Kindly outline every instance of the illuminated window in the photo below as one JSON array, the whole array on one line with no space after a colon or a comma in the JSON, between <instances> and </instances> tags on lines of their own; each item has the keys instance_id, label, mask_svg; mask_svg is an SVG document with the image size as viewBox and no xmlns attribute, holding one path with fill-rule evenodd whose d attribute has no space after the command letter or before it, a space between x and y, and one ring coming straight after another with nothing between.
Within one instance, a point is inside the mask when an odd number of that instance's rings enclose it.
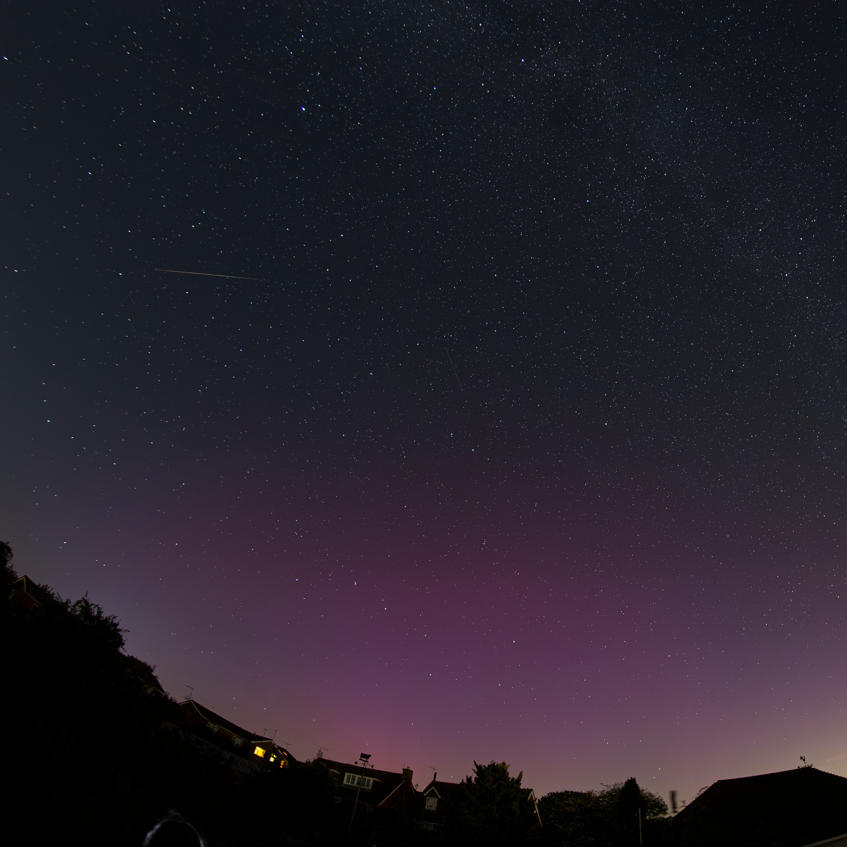
<instances>
[{"instance_id":1,"label":"illuminated window","mask_svg":"<svg viewBox=\"0 0 847 847\"><path fill-rule=\"evenodd\" d=\"M344 785L359 788L366 790L370 790L372 787L373 778L366 777L351 773L345 773Z\"/></svg>"},{"instance_id":2,"label":"illuminated window","mask_svg":"<svg viewBox=\"0 0 847 847\"><path fill-rule=\"evenodd\" d=\"M437 810L437 798L430 796L426 798L426 804L425 806L426 810Z\"/></svg>"},{"instance_id":3,"label":"illuminated window","mask_svg":"<svg viewBox=\"0 0 847 847\"><path fill-rule=\"evenodd\" d=\"M275 753L271 755L269 761L272 762L276 761L277 757L277 753L276 755Z\"/></svg>"},{"instance_id":4,"label":"illuminated window","mask_svg":"<svg viewBox=\"0 0 847 847\"><path fill-rule=\"evenodd\" d=\"M259 746L257 746L254 750L254 754L259 757L262 758L264 757L266 752L265 749L264 749Z\"/></svg>"}]
</instances>

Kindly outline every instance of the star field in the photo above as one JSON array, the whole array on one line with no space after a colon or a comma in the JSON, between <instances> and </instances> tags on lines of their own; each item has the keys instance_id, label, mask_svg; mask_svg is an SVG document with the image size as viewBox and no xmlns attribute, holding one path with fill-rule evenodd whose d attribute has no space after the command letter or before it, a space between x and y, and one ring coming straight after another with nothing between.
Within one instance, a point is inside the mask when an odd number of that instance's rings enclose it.
<instances>
[{"instance_id":1,"label":"star field","mask_svg":"<svg viewBox=\"0 0 847 847\"><path fill-rule=\"evenodd\" d=\"M127 650L156 666L164 687L180 700L193 685L196 700L252 730L275 729L295 756L352 761L365 748L377 766L460 780L476 761L508 761L536 791L595 788L635 776L647 789L688 799L713 780L792 768L803 754L819 768L847 776L845 697L845 353L844 19L836 5L700 3L683 7L621 3L250 3L54 4L48 15L21 6L0 45L3 394L0 536L15 548L15 568L73 598L85 592L128 627Z\"/></svg>"}]
</instances>

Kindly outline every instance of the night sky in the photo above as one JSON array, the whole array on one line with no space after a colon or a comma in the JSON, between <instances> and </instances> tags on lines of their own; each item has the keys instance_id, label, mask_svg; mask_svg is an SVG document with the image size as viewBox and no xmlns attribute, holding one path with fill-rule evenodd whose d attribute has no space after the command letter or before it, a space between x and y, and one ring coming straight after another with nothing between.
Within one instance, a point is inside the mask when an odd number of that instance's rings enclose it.
<instances>
[{"instance_id":1,"label":"night sky","mask_svg":"<svg viewBox=\"0 0 847 847\"><path fill-rule=\"evenodd\" d=\"M537 792L596 788L634 776L646 789L688 800L714 780L796 767L802 755L819 768L847 776L847 491L846 20L838 3L467 2L99 2L12 4L0 37L0 387L0 536L15 548L14 568L74 599L86 592L128 628L127 651L152 664L174 698L193 697L244 728L275 735L297 757L350 761L368 751L375 767L458 781L478 762L505 761Z\"/></svg>"}]
</instances>

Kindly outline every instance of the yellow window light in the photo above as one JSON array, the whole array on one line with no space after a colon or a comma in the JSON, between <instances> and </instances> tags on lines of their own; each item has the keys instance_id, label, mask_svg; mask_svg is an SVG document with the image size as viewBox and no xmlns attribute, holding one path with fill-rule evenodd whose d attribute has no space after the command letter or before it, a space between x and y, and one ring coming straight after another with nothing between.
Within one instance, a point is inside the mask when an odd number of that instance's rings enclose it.
<instances>
[{"instance_id":1,"label":"yellow window light","mask_svg":"<svg viewBox=\"0 0 847 847\"><path fill-rule=\"evenodd\" d=\"M254 754L259 757L262 758L266 755L266 750L259 746L256 746L254 750Z\"/></svg>"}]
</instances>

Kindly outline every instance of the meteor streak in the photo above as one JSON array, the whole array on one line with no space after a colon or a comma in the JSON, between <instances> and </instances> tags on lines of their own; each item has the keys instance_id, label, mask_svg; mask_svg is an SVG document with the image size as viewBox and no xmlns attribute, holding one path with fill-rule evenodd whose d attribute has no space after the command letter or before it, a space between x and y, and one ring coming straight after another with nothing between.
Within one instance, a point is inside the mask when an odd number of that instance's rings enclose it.
<instances>
[{"instance_id":1,"label":"meteor streak","mask_svg":"<svg viewBox=\"0 0 847 847\"><path fill-rule=\"evenodd\" d=\"M260 279L240 276L220 274L188 271L165 269L161 269L155 268L154 271L181 274L201 275L213 277L219 277L235 279L239 279L253 281L265 281Z\"/></svg>"}]
</instances>

